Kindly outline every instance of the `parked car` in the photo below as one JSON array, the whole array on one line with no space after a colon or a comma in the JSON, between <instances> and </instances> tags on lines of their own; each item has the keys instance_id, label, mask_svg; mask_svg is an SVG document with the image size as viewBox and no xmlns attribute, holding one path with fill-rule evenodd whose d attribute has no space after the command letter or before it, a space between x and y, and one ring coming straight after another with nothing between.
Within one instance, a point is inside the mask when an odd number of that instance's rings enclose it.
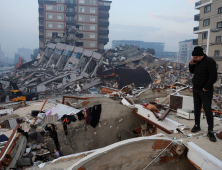
<instances>
[{"instance_id":1,"label":"parked car","mask_svg":"<svg viewBox=\"0 0 222 170\"><path fill-rule=\"evenodd\" d=\"M95 88L91 88L87 90L90 92L88 93L93 94L98 94L98 92Z\"/></svg>"}]
</instances>

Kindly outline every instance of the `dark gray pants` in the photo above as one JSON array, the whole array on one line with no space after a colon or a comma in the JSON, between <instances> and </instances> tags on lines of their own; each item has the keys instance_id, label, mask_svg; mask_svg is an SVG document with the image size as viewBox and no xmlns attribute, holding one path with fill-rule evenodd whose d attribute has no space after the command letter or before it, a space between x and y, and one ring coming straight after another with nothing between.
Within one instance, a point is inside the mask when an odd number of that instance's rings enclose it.
<instances>
[{"instance_id":1,"label":"dark gray pants","mask_svg":"<svg viewBox=\"0 0 222 170\"><path fill-rule=\"evenodd\" d=\"M212 111L211 106L213 95L213 89L206 91L200 90L193 88L193 92L194 106L195 124L199 126L200 124L200 120L202 104L203 104L203 108L205 112L207 119L208 127L208 131L213 131L214 121L213 115Z\"/></svg>"}]
</instances>

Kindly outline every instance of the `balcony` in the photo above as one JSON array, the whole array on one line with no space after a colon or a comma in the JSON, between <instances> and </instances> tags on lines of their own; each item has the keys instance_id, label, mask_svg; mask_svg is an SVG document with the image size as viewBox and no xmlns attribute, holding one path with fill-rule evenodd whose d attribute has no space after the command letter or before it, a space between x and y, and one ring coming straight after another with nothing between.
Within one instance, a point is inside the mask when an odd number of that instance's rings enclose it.
<instances>
[{"instance_id":1,"label":"balcony","mask_svg":"<svg viewBox=\"0 0 222 170\"><path fill-rule=\"evenodd\" d=\"M199 25L198 27L194 27L193 31L198 31L199 29Z\"/></svg>"},{"instance_id":2,"label":"balcony","mask_svg":"<svg viewBox=\"0 0 222 170\"><path fill-rule=\"evenodd\" d=\"M44 35L39 35L39 39L44 39Z\"/></svg>"},{"instance_id":3,"label":"balcony","mask_svg":"<svg viewBox=\"0 0 222 170\"><path fill-rule=\"evenodd\" d=\"M99 5L99 10L110 10L110 6Z\"/></svg>"},{"instance_id":4,"label":"balcony","mask_svg":"<svg viewBox=\"0 0 222 170\"><path fill-rule=\"evenodd\" d=\"M198 45L198 39L193 39L193 45Z\"/></svg>"},{"instance_id":5,"label":"balcony","mask_svg":"<svg viewBox=\"0 0 222 170\"><path fill-rule=\"evenodd\" d=\"M73 18L70 19L66 18L65 22L67 23L65 24L75 25L76 24L76 20Z\"/></svg>"},{"instance_id":6,"label":"balcony","mask_svg":"<svg viewBox=\"0 0 222 170\"><path fill-rule=\"evenodd\" d=\"M200 21L200 14L196 14L198 15L194 15L194 21Z\"/></svg>"},{"instance_id":7,"label":"balcony","mask_svg":"<svg viewBox=\"0 0 222 170\"><path fill-rule=\"evenodd\" d=\"M76 15L76 11L72 9L67 9L65 12L66 16L67 15L75 16Z\"/></svg>"},{"instance_id":8,"label":"balcony","mask_svg":"<svg viewBox=\"0 0 222 170\"><path fill-rule=\"evenodd\" d=\"M98 33L101 34L109 34L109 30L99 30Z\"/></svg>"},{"instance_id":9,"label":"balcony","mask_svg":"<svg viewBox=\"0 0 222 170\"><path fill-rule=\"evenodd\" d=\"M109 38L98 38L98 42L106 43L109 42Z\"/></svg>"},{"instance_id":10,"label":"balcony","mask_svg":"<svg viewBox=\"0 0 222 170\"><path fill-rule=\"evenodd\" d=\"M39 17L39 22L44 22L44 17Z\"/></svg>"},{"instance_id":11,"label":"balcony","mask_svg":"<svg viewBox=\"0 0 222 170\"><path fill-rule=\"evenodd\" d=\"M44 0L38 0L38 1L39 4L43 4L44 2Z\"/></svg>"},{"instance_id":12,"label":"balcony","mask_svg":"<svg viewBox=\"0 0 222 170\"><path fill-rule=\"evenodd\" d=\"M73 7L77 5L75 1L73 0L66 0L65 3L65 5L72 7Z\"/></svg>"},{"instance_id":13,"label":"balcony","mask_svg":"<svg viewBox=\"0 0 222 170\"><path fill-rule=\"evenodd\" d=\"M56 4L56 1L54 0L45 0L44 3L45 4Z\"/></svg>"},{"instance_id":14,"label":"balcony","mask_svg":"<svg viewBox=\"0 0 222 170\"><path fill-rule=\"evenodd\" d=\"M109 26L109 22L105 21L99 21L99 25L102 26Z\"/></svg>"},{"instance_id":15,"label":"balcony","mask_svg":"<svg viewBox=\"0 0 222 170\"><path fill-rule=\"evenodd\" d=\"M199 1L195 3L195 7L199 6L200 4L201 6L201 1Z\"/></svg>"},{"instance_id":16,"label":"balcony","mask_svg":"<svg viewBox=\"0 0 222 170\"><path fill-rule=\"evenodd\" d=\"M39 26L39 30L42 30L40 31L44 30L44 26Z\"/></svg>"},{"instance_id":17,"label":"balcony","mask_svg":"<svg viewBox=\"0 0 222 170\"><path fill-rule=\"evenodd\" d=\"M207 0L207 3L206 0L205 1L204 3L203 0L201 4L201 1L199 1L196 3L195 4L195 9L200 9L202 7L209 5L213 3L213 0Z\"/></svg>"},{"instance_id":18,"label":"balcony","mask_svg":"<svg viewBox=\"0 0 222 170\"><path fill-rule=\"evenodd\" d=\"M44 12L44 8L42 7L39 8L39 13L43 13Z\"/></svg>"},{"instance_id":19,"label":"balcony","mask_svg":"<svg viewBox=\"0 0 222 170\"><path fill-rule=\"evenodd\" d=\"M99 18L109 18L109 14L107 13L103 13L99 12Z\"/></svg>"}]
</instances>

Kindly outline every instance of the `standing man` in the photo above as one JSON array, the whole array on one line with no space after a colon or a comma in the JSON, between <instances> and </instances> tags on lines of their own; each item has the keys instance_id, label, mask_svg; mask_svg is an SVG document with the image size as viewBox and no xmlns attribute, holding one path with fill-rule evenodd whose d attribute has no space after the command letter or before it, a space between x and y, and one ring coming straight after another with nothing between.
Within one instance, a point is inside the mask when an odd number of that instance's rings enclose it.
<instances>
[{"instance_id":1,"label":"standing man","mask_svg":"<svg viewBox=\"0 0 222 170\"><path fill-rule=\"evenodd\" d=\"M189 65L189 69L190 73L194 74L192 81L193 83L193 92L194 106L195 124L191 131L191 132L195 133L201 130L200 127L200 118L202 105L203 103L203 108L206 114L207 121L208 125L208 132L207 136L208 136L210 141L216 142L216 138L214 135L213 131L214 121L213 114L211 109L211 105L213 96L213 85L217 80L217 72L216 63L214 60L203 53L203 48L202 48L198 46L196 47L195 47L192 53L193 58L190 62Z\"/></svg>"}]
</instances>

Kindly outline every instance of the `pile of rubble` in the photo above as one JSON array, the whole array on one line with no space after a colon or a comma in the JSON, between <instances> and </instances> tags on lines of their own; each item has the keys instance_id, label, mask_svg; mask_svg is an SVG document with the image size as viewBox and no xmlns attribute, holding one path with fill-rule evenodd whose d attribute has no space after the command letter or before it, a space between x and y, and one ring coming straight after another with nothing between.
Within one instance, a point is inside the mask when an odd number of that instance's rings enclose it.
<instances>
[{"instance_id":1,"label":"pile of rubble","mask_svg":"<svg viewBox=\"0 0 222 170\"><path fill-rule=\"evenodd\" d=\"M66 94L64 93L74 94L80 92L87 93L88 88L95 87L101 91L101 86L105 86L113 88L120 89L126 85L133 83L138 86L148 87L149 83L151 87L161 88L166 85L170 85L174 82L181 82L185 84L190 84L190 74L184 64L164 61L152 56L153 55L143 49L131 45L125 46L126 45L119 46L114 49L111 49L102 54L78 47L58 43L56 44L48 44L41 58L24 64L18 69L11 73L11 77L14 77L21 91L27 91L38 92L42 94Z\"/></svg>"}]
</instances>

